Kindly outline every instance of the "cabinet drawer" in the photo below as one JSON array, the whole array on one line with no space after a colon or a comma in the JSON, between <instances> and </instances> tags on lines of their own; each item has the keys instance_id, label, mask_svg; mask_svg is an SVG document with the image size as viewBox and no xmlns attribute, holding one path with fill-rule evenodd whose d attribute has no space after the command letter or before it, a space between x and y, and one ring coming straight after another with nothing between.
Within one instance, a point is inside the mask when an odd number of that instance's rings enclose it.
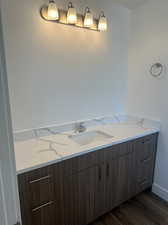
<instances>
[{"instance_id":1,"label":"cabinet drawer","mask_svg":"<svg viewBox=\"0 0 168 225\"><path fill-rule=\"evenodd\" d=\"M133 149L133 145L131 141L129 142L123 143L119 145L119 154L118 152L119 157L126 155L130 153L132 153Z\"/></svg>"},{"instance_id":2,"label":"cabinet drawer","mask_svg":"<svg viewBox=\"0 0 168 225\"><path fill-rule=\"evenodd\" d=\"M104 151L102 150L98 150L96 151L82 155L82 156L75 157L70 159L68 159L62 162L63 173L66 174L70 175L81 171L91 167L100 163L104 161Z\"/></svg>"},{"instance_id":3,"label":"cabinet drawer","mask_svg":"<svg viewBox=\"0 0 168 225\"><path fill-rule=\"evenodd\" d=\"M46 168L41 168L21 175L20 174L18 178L19 180L19 184L20 196L26 201L29 206L29 209L32 210L36 208L53 200L54 190L53 173L51 168L49 167L44 167Z\"/></svg>"},{"instance_id":4,"label":"cabinet drawer","mask_svg":"<svg viewBox=\"0 0 168 225\"><path fill-rule=\"evenodd\" d=\"M114 145L105 149L105 159L106 161L110 161L118 158L128 154L132 152L133 148L132 147L132 142L126 142L128 143L123 143L116 145Z\"/></svg>"},{"instance_id":5,"label":"cabinet drawer","mask_svg":"<svg viewBox=\"0 0 168 225\"><path fill-rule=\"evenodd\" d=\"M149 181L147 182L152 183L153 177L154 168L155 158L153 157L149 157L149 158L144 160L144 161L139 163L138 172L138 183L140 184L146 182L144 181Z\"/></svg>"},{"instance_id":6,"label":"cabinet drawer","mask_svg":"<svg viewBox=\"0 0 168 225\"><path fill-rule=\"evenodd\" d=\"M55 214L55 203L53 202L49 202L39 207L34 209L35 210L32 210L31 220L33 225L56 225L57 223L56 224L56 219L53 215Z\"/></svg>"},{"instance_id":7,"label":"cabinet drawer","mask_svg":"<svg viewBox=\"0 0 168 225\"><path fill-rule=\"evenodd\" d=\"M152 184L152 182L148 180L144 180L143 182L137 184L137 193L139 193L147 189L148 188L150 188Z\"/></svg>"},{"instance_id":8,"label":"cabinet drawer","mask_svg":"<svg viewBox=\"0 0 168 225\"><path fill-rule=\"evenodd\" d=\"M111 161L115 159L117 159L119 152L119 145L114 145L110 147L109 147L105 149L104 148L105 157L105 161Z\"/></svg>"},{"instance_id":9,"label":"cabinet drawer","mask_svg":"<svg viewBox=\"0 0 168 225\"><path fill-rule=\"evenodd\" d=\"M135 145L134 149L138 151L139 159L139 160L143 162L143 161L148 159L152 157L155 152L155 141L156 135L148 135L148 136L141 138L136 141L134 147Z\"/></svg>"}]
</instances>

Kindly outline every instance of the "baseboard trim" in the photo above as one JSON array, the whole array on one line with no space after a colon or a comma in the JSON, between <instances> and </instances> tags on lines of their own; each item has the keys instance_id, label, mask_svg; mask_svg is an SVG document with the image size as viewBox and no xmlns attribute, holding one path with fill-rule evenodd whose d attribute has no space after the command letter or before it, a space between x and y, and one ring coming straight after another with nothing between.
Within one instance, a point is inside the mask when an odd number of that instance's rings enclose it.
<instances>
[{"instance_id":1,"label":"baseboard trim","mask_svg":"<svg viewBox=\"0 0 168 225\"><path fill-rule=\"evenodd\" d=\"M152 187L152 192L154 193L163 199L167 201L168 201L168 190L155 183L154 183Z\"/></svg>"}]
</instances>

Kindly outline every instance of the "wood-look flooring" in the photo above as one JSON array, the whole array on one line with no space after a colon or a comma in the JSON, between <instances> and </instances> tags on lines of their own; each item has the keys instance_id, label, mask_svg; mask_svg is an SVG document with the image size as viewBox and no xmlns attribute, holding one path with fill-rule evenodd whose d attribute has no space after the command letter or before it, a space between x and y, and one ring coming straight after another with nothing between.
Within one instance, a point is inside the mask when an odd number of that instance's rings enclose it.
<instances>
[{"instance_id":1,"label":"wood-look flooring","mask_svg":"<svg viewBox=\"0 0 168 225\"><path fill-rule=\"evenodd\" d=\"M109 213L101 217L96 221L89 225L168 225L168 203L158 197L152 193L148 191L146 191L125 203L113 210Z\"/></svg>"}]
</instances>

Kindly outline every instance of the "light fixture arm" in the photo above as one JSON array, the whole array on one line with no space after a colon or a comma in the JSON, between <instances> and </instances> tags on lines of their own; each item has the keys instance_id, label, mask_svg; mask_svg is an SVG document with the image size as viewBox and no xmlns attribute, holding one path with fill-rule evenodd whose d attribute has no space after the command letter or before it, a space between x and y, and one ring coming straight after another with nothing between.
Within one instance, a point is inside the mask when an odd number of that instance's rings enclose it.
<instances>
[{"instance_id":1,"label":"light fixture arm","mask_svg":"<svg viewBox=\"0 0 168 225\"><path fill-rule=\"evenodd\" d=\"M68 10L70 8L74 8L73 4L71 3L73 2L69 2L68 5Z\"/></svg>"},{"instance_id":2,"label":"light fixture arm","mask_svg":"<svg viewBox=\"0 0 168 225\"><path fill-rule=\"evenodd\" d=\"M49 3L55 3L55 1L53 0L49 0Z\"/></svg>"},{"instance_id":3,"label":"light fixture arm","mask_svg":"<svg viewBox=\"0 0 168 225\"><path fill-rule=\"evenodd\" d=\"M104 11L101 11L100 16L101 17L105 17Z\"/></svg>"},{"instance_id":4,"label":"light fixture arm","mask_svg":"<svg viewBox=\"0 0 168 225\"><path fill-rule=\"evenodd\" d=\"M85 15L87 13L91 13L90 9L91 8L87 7L85 9Z\"/></svg>"}]
</instances>

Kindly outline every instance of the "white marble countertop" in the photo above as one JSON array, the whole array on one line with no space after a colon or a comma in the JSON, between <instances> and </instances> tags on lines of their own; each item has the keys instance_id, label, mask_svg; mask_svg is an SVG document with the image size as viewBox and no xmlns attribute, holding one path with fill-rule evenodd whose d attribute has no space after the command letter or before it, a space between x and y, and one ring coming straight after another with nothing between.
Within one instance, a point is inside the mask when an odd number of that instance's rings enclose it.
<instances>
[{"instance_id":1,"label":"white marble countertop","mask_svg":"<svg viewBox=\"0 0 168 225\"><path fill-rule=\"evenodd\" d=\"M76 156L89 152L101 149L110 146L145 136L154 133L159 132L159 127L146 127L141 125L137 123L119 122L121 123L109 123L93 126L88 127L86 132L89 131L100 131L112 136L114 136L107 139L97 140L85 145L78 144L68 137L75 133L72 130L53 135L40 135L36 132L36 136L23 140L15 141L15 152L16 162L17 174L20 174L26 172L45 166Z\"/></svg>"}]
</instances>

